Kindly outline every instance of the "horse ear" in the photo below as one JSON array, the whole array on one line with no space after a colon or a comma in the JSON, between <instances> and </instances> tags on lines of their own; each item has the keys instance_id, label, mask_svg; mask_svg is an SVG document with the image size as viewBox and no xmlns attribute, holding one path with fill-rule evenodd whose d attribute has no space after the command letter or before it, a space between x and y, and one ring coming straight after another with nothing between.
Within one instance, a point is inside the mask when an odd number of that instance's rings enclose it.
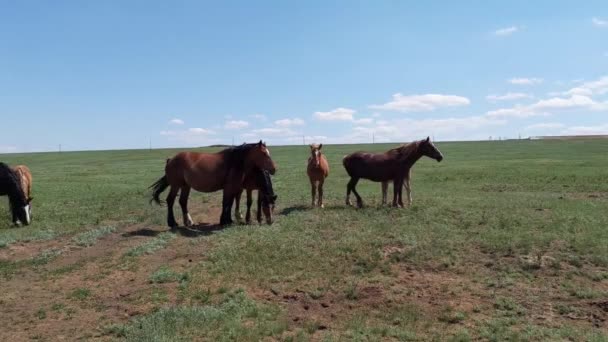
<instances>
[{"instance_id":1,"label":"horse ear","mask_svg":"<svg viewBox=\"0 0 608 342\"><path fill-rule=\"evenodd\" d=\"M261 139L258 144L259 146L263 146L263 142Z\"/></svg>"},{"instance_id":2,"label":"horse ear","mask_svg":"<svg viewBox=\"0 0 608 342\"><path fill-rule=\"evenodd\" d=\"M430 142L430 138L431 137L427 136L426 141L427 143Z\"/></svg>"},{"instance_id":3,"label":"horse ear","mask_svg":"<svg viewBox=\"0 0 608 342\"><path fill-rule=\"evenodd\" d=\"M318 149L320 150L322 148L323 144L322 143L320 144L319 145Z\"/></svg>"},{"instance_id":4,"label":"horse ear","mask_svg":"<svg viewBox=\"0 0 608 342\"><path fill-rule=\"evenodd\" d=\"M29 197L27 200L27 203L30 204L33 199L33 197Z\"/></svg>"}]
</instances>

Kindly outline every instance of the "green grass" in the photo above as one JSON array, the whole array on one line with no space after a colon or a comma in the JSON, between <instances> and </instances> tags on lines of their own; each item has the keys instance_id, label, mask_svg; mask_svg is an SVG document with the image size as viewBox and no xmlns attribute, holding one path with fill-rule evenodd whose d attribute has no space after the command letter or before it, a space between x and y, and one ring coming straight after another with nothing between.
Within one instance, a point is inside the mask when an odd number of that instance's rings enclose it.
<instances>
[{"instance_id":1,"label":"green grass","mask_svg":"<svg viewBox=\"0 0 608 342\"><path fill-rule=\"evenodd\" d=\"M344 206L345 188L348 178L340 162L344 155L357 150L382 151L395 145L324 145L331 169L325 184L325 209L309 209L310 189L304 165L309 153L307 146L270 147L279 171L273 179L278 196L275 225L269 226L234 226L192 239L168 232L147 238L124 254L135 265L145 255L170 247L175 239L189 239L190 246L200 247L200 258L187 269L188 281L183 283L168 267L148 275L151 285L180 286L180 304L142 316L126 326L115 326L110 330L130 340L163 339L177 334L185 339L200 334L211 340L225 336L251 341L268 335L283 340L329 339L334 340L509 340L600 340L606 336L589 322L564 320L551 326L535 319L550 300L561 314L584 308L569 301L590 301L605 297L608 263L608 141L519 141L438 143L446 159L440 163L424 158L414 167L412 183L414 204L404 211L380 206L380 184L362 180L357 187L367 207L360 210ZM0 249L15 243L51 239L67 235L78 245L91 245L103 234L98 227L117 227L140 222L164 230L166 207L149 206L148 186L161 176L166 161L176 150L116 151L5 155L0 158L9 164L24 163L31 167L34 177L34 224L24 228L11 228L6 202L0 203ZM313 303L333 301L340 309L327 331L313 331L330 322L304 316L286 330L278 313L287 309L280 297L291 293L304 293ZM433 292L443 300L467 297L484 299L463 309L442 301L416 316L402 306L429 305L421 288ZM191 194L191 202L197 209L220 205L220 194ZM0 273L8 277L31 264L0 260ZM277 293L275 303L267 305L256 293ZM236 299L224 299L237 286L246 290ZM164 304L170 299L164 294L153 300ZM558 292L564 303L544 294ZM248 326L261 327L250 334L242 330ZM176 203L177 220L181 222L181 214ZM207 220L216 223L218 216Z\"/></svg>"},{"instance_id":2,"label":"green grass","mask_svg":"<svg viewBox=\"0 0 608 342\"><path fill-rule=\"evenodd\" d=\"M113 226L105 226L107 227L102 227L84 232L77 235L72 239L76 245L84 247L89 247L95 244L97 240L115 231L117 229Z\"/></svg>"}]
</instances>

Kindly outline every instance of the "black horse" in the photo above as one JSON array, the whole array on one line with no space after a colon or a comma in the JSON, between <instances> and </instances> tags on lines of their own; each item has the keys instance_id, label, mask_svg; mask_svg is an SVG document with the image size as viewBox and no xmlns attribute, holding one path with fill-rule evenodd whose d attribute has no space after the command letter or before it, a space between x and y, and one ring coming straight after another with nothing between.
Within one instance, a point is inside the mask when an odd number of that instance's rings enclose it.
<instances>
[{"instance_id":1,"label":"black horse","mask_svg":"<svg viewBox=\"0 0 608 342\"><path fill-rule=\"evenodd\" d=\"M22 223L29 225L31 221L30 218L29 201L26 197L21 186L21 184L17 175L8 165L0 162L0 196L8 196L13 222L16 226Z\"/></svg>"}]
</instances>

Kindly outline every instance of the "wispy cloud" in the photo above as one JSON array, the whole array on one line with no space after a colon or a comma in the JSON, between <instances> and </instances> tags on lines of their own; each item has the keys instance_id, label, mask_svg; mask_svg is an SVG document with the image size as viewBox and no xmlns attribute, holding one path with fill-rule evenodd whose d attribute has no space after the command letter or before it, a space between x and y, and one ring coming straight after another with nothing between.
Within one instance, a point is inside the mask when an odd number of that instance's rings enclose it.
<instances>
[{"instance_id":1,"label":"wispy cloud","mask_svg":"<svg viewBox=\"0 0 608 342\"><path fill-rule=\"evenodd\" d=\"M540 123L536 124L530 125L524 128L526 130L533 130L537 131L542 130L548 130L559 129L565 127L565 125L561 123Z\"/></svg>"},{"instance_id":2,"label":"wispy cloud","mask_svg":"<svg viewBox=\"0 0 608 342\"><path fill-rule=\"evenodd\" d=\"M257 120L266 121L267 119L266 115L260 114L252 114L254 115L250 115L250 117Z\"/></svg>"},{"instance_id":3,"label":"wispy cloud","mask_svg":"<svg viewBox=\"0 0 608 342\"><path fill-rule=\"evenodd\" d=\"M316 112L312 115L318 120L325 121L353 121L353 115L357 112L354 110L340 107L327 112Z\"/></svg>"},{"instance_id":4,"label":"wispy cloud","mask_svg":"<svg viewBox=\"0 0 608 342\"><path fill-rule=\"evenodd\" d=\"M521 28L517 26L509 26L511 27L502 28L497 30L493 32L495 34L494 35L502 37L511 35L519 31Z\"/></svg>"},{"instance_id":5,"label":"wispy cloud","mask_svg":"<svg viewBox=\"0 0 608 342\"><path fill-rule=\"evenodd\" d=\"M184 121L180 119L176 118L174 118L170 120L169 123L173 125L183 125L184 123Z\"/></svg>"},{"instance_id":6,"label":"wispy cloud","mask_svg":"<svg viewBox=\"0 0 608 342\"><path fill-rule=\"evenodd\" d=\"M282 127L301 126L305 124L304 120L303 120L299 118L295 118L291 119L292 118L287 118L285 119L281 119L274 122L276 126Z\"/></svg>"},{"instance_id":7,"label":"wispy cloud","mask_svg":"<svg viewBox=\"0 0 608 342\"><path fill-rule=\"evenodd\" d=\"M236 130L245 128L249 126L249 124L247 121L239 120L230 120L225 123L224 128L230 130Z\"/></svg>"},{"instance_id":8,"label":"wispy cloud","mask_svg":"<svg viewBox=\"0 0 608 342\"><path fill-rule=\"evenodd\" d=\"M542 78L513 78L507 81L509 82L509 83L517 85L535 85L540 84L544 81L543 80Z\"/></svg>"},{"instance_id":9,"label":"wispy cloud","mask_svg":"<svg viewBox=\"0 0 608 342\"><path fill-rule=\"evenodd\" d=\"M186 144L197 144L199 145L213 142L209 138L217 133L213 130L202 128L196 127L194 128L190 128L183 130L165 130L160 132L160 135L167 137L168 140Z\"/></svg>"},{"instance_id":10,"label":"wispy cloud","mask_svg":"<svg viewBox=\"0 0 608 342\"><path fill-rule=\"evenodd\" d=\"M522 99L529 99L533 98L533 96L529 94L525 93L512 93L510 92L503 95L490 95L486 96L487 100L492 102L501 101L517 100Z\"/></svg>"},{"instance_id":11,"label":"wispy cloud","mask_svg":"<svg viewBox=\"0 0 608 342\"><path fill-rule=\"evenodd\" d=\"M608 102L598 102L587 96L581 95L573 95L569 97L556 97L540 100L533 104L525 106L515 106L511 108L505 108L489 111L486 114L487 117L494 118L504 118L508 117L519 118L523 118L535 116L546 116L555 111L564 111L576 109L580 109L596 111L608 109Z\"/></svg>"},{"instance_id":12,"label":"wispy cloud","mask_svg":"<svg viewBox=\"0 0 608 342\"><path fill-rule=\"evenodd\" d=\"M470 100L465 97L453 95L432 94L414 95L403 95L399 93L393 95L392 101L379 105L370 105L369 108L377 110L394 111L400 112L431 111L443 107L465 106L470 104Z\"/></svg>"},{"instance_id":13,"label":"wispy cloud","mask_svg":"<svg viewBox=\"0 0 608 342\"><path fill-rule=\"evenodd\" d=\"M562 134L567 135L608 135L608 124L600 124L602 125L588 126L577 126L569 127L561 132Z\"/></svg>"},{"instance_id":14,"label":"wispy cloud","mask_svg":"<svg viewBox=\"0 0 608 342\"><path fill-rule=\"evenodd\" d=\"M591 19L594 26L599 27L608 27L608 20L605 20L595 17Z\"/></svg>"}]
</instances>

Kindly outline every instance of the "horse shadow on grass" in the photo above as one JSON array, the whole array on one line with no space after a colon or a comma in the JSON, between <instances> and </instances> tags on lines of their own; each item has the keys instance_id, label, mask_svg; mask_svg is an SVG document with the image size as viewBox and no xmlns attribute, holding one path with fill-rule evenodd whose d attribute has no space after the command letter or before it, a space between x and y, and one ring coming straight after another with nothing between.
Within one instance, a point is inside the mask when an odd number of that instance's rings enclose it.
<instances>
[{"instance_id":1,"label":"horse shadow on grass","mask_svg":"<svg viewBox=\"0 0 608 342\"><path fill-rule=\"evenodd\" d=\"M322 209L317 207L313 207L309 205L297 205L289 207L282 209L279 213L279 215L283 215L286 216L295 213L316 210L345 210L350 208L349 206L343 205L327 205Z\"/></svg>"},{"instance_id":2,"label":"horse shadow on grass","mask_svg":"<svg viewBox=\"0 0 608 342\"><path fill-rule=\"evenodd\" d=\"M153 237L157 236L162 233L168 232L179 235L185 237L193 238L203 236L208 236L216 232L224 229L231 226L222 226L218 224L205 223L201 223L190 227L179 226L168 230L156 230L148 228L144 228L122 234L123 237L129 237L138 236Z\"/></svg>"}]
</instances>

